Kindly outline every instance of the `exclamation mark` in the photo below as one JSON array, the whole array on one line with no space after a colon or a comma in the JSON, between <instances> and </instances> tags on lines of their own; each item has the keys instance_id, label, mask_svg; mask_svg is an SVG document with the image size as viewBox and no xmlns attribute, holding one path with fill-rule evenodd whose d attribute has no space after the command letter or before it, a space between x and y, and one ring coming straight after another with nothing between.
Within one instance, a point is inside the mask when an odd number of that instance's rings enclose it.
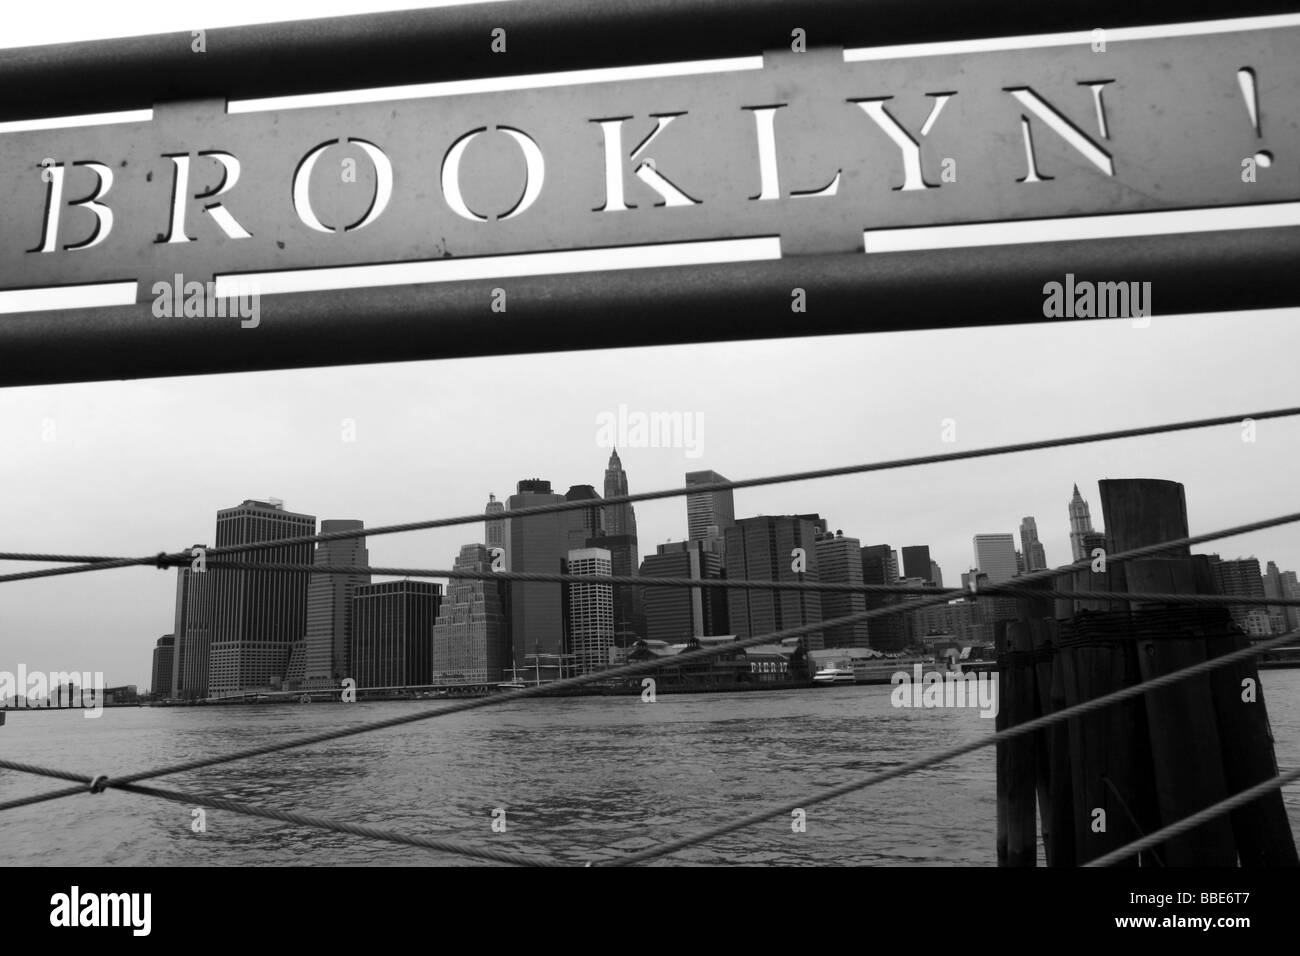
<instances>
[{"instance_id":1,"label":"exclamation mark","mask_svg":"<svg viewBox=\"0 0 1300 956\"><path fill-rule=\"evenodd\" d=\"M1240 88L1251 120L1252 127L1257 138L1262 135L1260 124L1256 76L1254 70L1248 67L1244 67L1239 69L1237 74ZM1272 153L1262 150L1255 153L1253 159L1255 164L1262 168L1270 168L1272 161Z\"/></svg>"}]
</instances>

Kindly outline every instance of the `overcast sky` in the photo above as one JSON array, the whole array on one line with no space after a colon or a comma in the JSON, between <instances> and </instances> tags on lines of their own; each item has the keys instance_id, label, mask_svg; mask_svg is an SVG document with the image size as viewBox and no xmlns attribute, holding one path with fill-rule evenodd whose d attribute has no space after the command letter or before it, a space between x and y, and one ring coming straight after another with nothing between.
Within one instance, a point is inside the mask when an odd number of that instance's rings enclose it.
<instances>
[{"instance_id":1,"label":"overcast sky","mask_svg":"<svg viewBox=\"0 0 1300 956\"><path fill-rule=\"evenodd\" d=\"M582 482L601 488L608 451L598 441L597 417L619 409L700 416L699 457L684 449L620 448L632 492L680 485L687 470L714 469L732 479L1296 405L1300 310L1162 317L1157 302L1150 328L1116 320L415 363L0 390L0 550L139 555L213 541L216 511L250 498L280 497L290 509L324 518L359 518L372 526L481 510L490 491L504 499L522 477L548 478L559 492ZM817 511L864 544L929 544L949 585L972 563L973 534L1017 531L1022 516L1034 515L1051 564L1069 561L1067 502L1076 481L1102 525L1096 482L1101 478L1158 477L1184 482L1193 534L1296 510L1295 471L1300 464L1300 421L1259 422L1256 442L1245 443L1236 427L736 492L736 516ZM0 585L0 670L104 670L108 683L149 685L150 652L157 637L172 630L175 571L128 569ZM0 47L431 5L368 5L341 0L230 2L217 6L159 1L118 7L82 2L60 4L58 18L36 4L8 9ZM369 539L372 564L448 568L461 544L483 539L478 525ZM1201 548L1300 569L1300 533L1292 525ZM641 555L686 532L685 500L637 505ZM956 421L956 445L941 442L941 422ZM344 441L343 420L354 419L356 441ZM1271 222L1297 221L1293 208ZM31 567L0 562L3 573Z\"/></svg>"}]
</instances>

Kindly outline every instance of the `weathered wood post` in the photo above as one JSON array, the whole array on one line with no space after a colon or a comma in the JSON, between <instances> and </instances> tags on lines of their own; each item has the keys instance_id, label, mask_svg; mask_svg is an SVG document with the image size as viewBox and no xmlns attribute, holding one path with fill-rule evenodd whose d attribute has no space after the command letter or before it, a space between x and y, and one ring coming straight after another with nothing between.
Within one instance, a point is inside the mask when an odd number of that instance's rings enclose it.
<instances>
[{"instance_id":1,"label":"weathered wood post","mask_svg":"<svg viewBox=\"0 0 1300 956\"><path fill-rule=\"evenodd\" d=\"M1143 696L1154 780L1155 803L1160 827L1169 825L1229 796L1221 756L1222 747L1208 676L1187 679ZM1117 553L1189 535L1184 489L1180 483L1155 478L1099 481L1108 548ZM1144 681L1206 660L1205 642L1187 622L1199 619L1180 607L1133 600L1130 604L1138 667ZM1196 593L1189 548L1184 547L1155 557L1127 561L1114 567L1112 577L1118 591ZM1238 862L1230 820L1224 815L1164 844L1160 849L1166 866L1208 865L1231 866Z\"/></svg>"},{"instance_id":2,"label":"weathered wood post","mask_svg":"<svg viewBox=\"0 0 1300 956\"><path fill-rule=\"evenodd\" d=\"M1251 658L1216 670L1209 677L1219 731L1224 772L1228 790L1234 794L1277 775L1278 771L1271 732L1256 660ZM1230 817L1240 863L1244 866L1297 866L1300 862L1280 789L1273 791L1232 812ZM1249 639L1234 625L1226 607L1206 608L1207 654L1212 658L1246 647ZM1207 557L1192 556L1193 569L1197 593L1216 593Z\"/></svg>"}]
</instances>

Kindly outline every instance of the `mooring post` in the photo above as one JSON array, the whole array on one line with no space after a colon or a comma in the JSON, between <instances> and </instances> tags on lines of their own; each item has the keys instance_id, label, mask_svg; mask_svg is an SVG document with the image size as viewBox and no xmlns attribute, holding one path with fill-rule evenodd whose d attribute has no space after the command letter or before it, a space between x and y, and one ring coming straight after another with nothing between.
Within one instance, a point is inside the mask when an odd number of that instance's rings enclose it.
<instances>
[{"instance_id":1,"label":"mooring post","mask_svg":"<svg viewBox=\"0 0 1300 956\"><path fill-rule=\"evenodd\" d=\"M1230 794L1239 792L1279 774L1257 661L1249 659L1220 668L1210 675L1211 694L1219 727L1225 780ZM1232 812L1230 818L1240 862L1243 866L1298 866L1300 862L1281 791L1275 790ZM1247 647L1248 639L1233 623L1226 607L1206 610L1206 652L1212 658ZM1198 593L1217 593L1206 555L1192 556L1195 583Z\"/></svg>"},{"instance_id":2,"label":"mooring post","mask_svg":"<svg viewBox=\"0 0 1300 956\"><path fill-rule=\"evenodd\" d=\"M1151 755L1158 825L1167 826L1228 797L1221 755L1222 749L1208 676L1184 680L1143 696ZM1189 536L1184 489L1180 483L1155 478L1099 481L1108 548L1115 553ZM1131 600L1132 633L1136 642L1137 660L1143 682L1206 660L1205 642L1196 635L1197 611ZM1166 866L1233 866L1238 861L1229 817L1221 816L1163 844L1159 849ZM1119 589L1135 592L1196 593L1189 548L1183 547L1158 556L1132 560L1117 566Z\"/></svg>"}]
</instances>

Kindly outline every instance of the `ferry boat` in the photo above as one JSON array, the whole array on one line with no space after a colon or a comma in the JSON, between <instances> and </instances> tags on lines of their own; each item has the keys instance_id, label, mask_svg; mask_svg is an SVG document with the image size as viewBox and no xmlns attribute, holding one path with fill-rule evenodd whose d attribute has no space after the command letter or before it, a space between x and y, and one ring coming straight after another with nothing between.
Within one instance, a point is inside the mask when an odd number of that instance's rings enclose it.
<instances>
[{"instance_id":1,"label":"ferry boat","mask_svg":"<svg viewBox=\"0 0 1300 956\"><path fill-rule=\"evenodd\" d=\"M512 679L509 681L501 682L496 685L499 690L520 690L525 689L528 685L522 680L518 678L516 668L512 666Z\"/></svg>"},{"instance_id":2,"label":"ferry boat","mask_svg":"<svg viewBox=\"0 0 1300 956\"><path fill-rule=\"evenodd\" d=\"M814 685L851 684L856 684L856 678L853 670L834 667L830 667L818 671L813 675Z\"/></svg>"}]
</instances>

